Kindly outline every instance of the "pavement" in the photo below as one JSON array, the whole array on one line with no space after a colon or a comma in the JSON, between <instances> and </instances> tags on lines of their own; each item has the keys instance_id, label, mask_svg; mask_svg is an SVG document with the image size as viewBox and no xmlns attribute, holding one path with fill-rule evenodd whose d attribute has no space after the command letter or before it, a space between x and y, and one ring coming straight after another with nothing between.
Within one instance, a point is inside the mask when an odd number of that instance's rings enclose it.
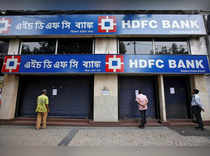
<instances>
[{"instance_id":1,"label":"pavement","mask_svg":"<svg viewBox=\"0 0 210 156\"><path fill-rule=\"evenodd\" d=\"M81 153L87 156L88 152L94 151L99 153L114 152L123 152L120 155L124 154L129 151L134 152L133 156L139 152L146 155L154 153L157 156L159 152L163 152L166 154L172 155L173 152L176 156L180 151L180 154L185 155L189 154L190 156L202 154L202 156L206 154L209 156L210 150L210 126L206 126L204 131L193 129L195 128L191 126L167 127L163 126L157 127L147 127L144 129L140 129L136 127L81 127L59 126L49 126L45 129L35 130L34 126L28 126L0 125L0 151L5 154L1 156L11 155L19 152L21 156L29 152L31 156L30 150L37 154L37 151L47 152L54 154L60 150L62 154L70 152L81 155Z\"/></svg>"}]
</instances>

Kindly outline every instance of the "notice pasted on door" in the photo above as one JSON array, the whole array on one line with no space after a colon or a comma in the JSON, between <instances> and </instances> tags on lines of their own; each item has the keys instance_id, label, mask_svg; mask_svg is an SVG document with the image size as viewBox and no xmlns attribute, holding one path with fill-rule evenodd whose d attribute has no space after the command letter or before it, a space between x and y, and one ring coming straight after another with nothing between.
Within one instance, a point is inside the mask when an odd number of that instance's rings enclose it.
<instances>
[{"instance_id":1,"label":"notice pasted on door","mask_svg":"<svg viewBox=\"0 0 210 156\"><path fill-rule=\"evenodd\" d=\"M52 95L55 96L57 95L57 89L53 89L52 91Z\"/></svg>"},{"instance_id":2,"label":"notice pasted on door","mask_svg":"<svg viewBox=\"0 0 210 156\"><path fill-rule=\"evenodd\" d=\"M170 88L170 94L175 94L175 88Z\"/></svg>"}]
</instances>

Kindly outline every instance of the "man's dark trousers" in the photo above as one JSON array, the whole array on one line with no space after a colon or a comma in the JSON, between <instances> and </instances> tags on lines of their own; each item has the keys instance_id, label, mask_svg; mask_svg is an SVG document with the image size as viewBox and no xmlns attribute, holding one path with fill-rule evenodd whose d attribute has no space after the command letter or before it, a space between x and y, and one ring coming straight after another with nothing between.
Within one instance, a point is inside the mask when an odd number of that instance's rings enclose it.
<instances>
[{"instance_id":1,"label":"man's dark trousers","mask_svg":"<svg viewBox=\"0 0 210 156\"><path fill-rule=\"evenodd\" d=\"M146 123L146 110L139 110L141 115L141 121L140 126L144 127L144 126Z\"/></svg>"},{"instance_id":2,"label":"man's dark trousers","mask_svg":"<svg viewBox=\"0 0 210 156\"><path fill-rule=\"evenodd\" d=\"M201 108L198 106L192 106L192 113L195 115L198 125L199 128L203 129L203 123L201 115Z\"/></svg>"}]
</instances>

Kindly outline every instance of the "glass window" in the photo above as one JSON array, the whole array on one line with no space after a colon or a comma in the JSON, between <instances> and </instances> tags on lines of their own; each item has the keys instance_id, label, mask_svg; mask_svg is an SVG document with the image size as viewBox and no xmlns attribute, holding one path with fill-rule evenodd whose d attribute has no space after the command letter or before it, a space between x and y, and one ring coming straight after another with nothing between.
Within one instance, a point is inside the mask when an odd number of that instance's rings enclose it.
<instances>
[{"instance_id":1,"label":"glass window","mask_svg":"<svg viewBox=\"0 0 210 156\"><path fill-rule=\"evenodd\" d=\"M47 40L27 40L22 42L21 54L55 54L56 40L54 39L49 39Z\"/></svg>"},{"instance_id":2,"label":"glass window","mask_svg":"<svg viewBox=\"0 0 210 156\"><path fill-rule=\"evenodd\" d=\"M7 55L8 54L9 42L10 41L6 41L0 40L0 55Z\"/></svg>"},{"instance_id":3,"label":"glass window","mask_svg":"<svg viewBox=\"0 0 210 156\"><path fill-rule=\"evenodd\" d=\"M149 41L133 40L129 41L123 40L120 40L119 43L119 50L120 54L153 54L153 50L152 41L153 40Z\"/></svg>"},{"instance_id":4,"label":"glass window","mask_svg":"<svg viewBox=\"0 0 210 156\"><path fill-rule=\"evenodd\" d=\"M120 41L119 44L119 50L120 54L134 54L134 41Z\"/></svg>"},{"instance_id":5,"label":"glass window","mask_svg":"<svg viewBox=\"0 0 210 156\"><path fill-rule=\"evenodd\" d=\"M60 39L58 43L58 54L92 54L92 50L93 40L91 39Z\"/></svg>"},{"instance_id":6,"label":"glass window","mask_svg":"<svg viewBox=\"0 0 210 156\"><path fill-rule=\"evenodd\" d=\"M136 54L153 54L153 52L152 41L136 41L135 46L136 44L135 52L136 50Z\"/></svg>"},{"instance_id":7,"label":"glass window","mask_svg":"<svg viewBox=\"0 0 210 156\"><path fill-rule=\"evenodd\" d=\"M189 49L188 42L186 41L165 41L161 40L163 41L157 41L153 42L155 43L155 54L189 54Z\"/></svg>"}]
</instances>

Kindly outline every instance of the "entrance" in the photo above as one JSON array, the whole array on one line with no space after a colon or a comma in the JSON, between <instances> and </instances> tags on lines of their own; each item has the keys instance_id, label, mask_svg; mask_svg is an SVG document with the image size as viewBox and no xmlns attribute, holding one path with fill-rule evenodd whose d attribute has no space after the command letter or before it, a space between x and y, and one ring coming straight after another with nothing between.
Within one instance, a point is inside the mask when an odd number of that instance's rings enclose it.
<instances>
[{"instance_id":1,"label":"entrance","mask_svg":"<svg viewBox=\"0 0 210 156\"><path fill-rule=\"evenodd\" d=\"M165 96L166 104L166 114L168 119L183 119L190 118L190 83L189 83L190 81L188 77L182 77L176 76L178 77L164 77Z\"/></svg>"},{"instance_id":2,"label":"entrance","mask_svg":"<svg viewBox=\"0 0 210 156\"><path fill-rule=\"evenodd\" d=\"M93 77L91 76L41 76L43 77L37 76L30 76L25 77L25 76L21 78L19 92L19 107L18 116L35 116L36 100L37 97L40 93L43 88L47 89L47 94L49 98L49 103L50 111L49 116L61 116L73 118L92 118L93 98Z\"/></svg>"},{"instance_id":3,"label":"entrance","mask_svg":"<svg viewBox=\"0 0 210 156\"><path fill-rule=\"evenodd\" d=\"M135 90L141 90L143 94L146 94L149 100L148 109L146 113L147 114L147 118L157 118L158 110L157 102L156 97L156 81L155 77L149 76L145 77L135 76L120 76L118 80L119 92L118 98L119 104L119 117L120 119L139 118L140 116L140 114L138 110L137 103L135 97Z\"/></svg>"}]
</instances>

